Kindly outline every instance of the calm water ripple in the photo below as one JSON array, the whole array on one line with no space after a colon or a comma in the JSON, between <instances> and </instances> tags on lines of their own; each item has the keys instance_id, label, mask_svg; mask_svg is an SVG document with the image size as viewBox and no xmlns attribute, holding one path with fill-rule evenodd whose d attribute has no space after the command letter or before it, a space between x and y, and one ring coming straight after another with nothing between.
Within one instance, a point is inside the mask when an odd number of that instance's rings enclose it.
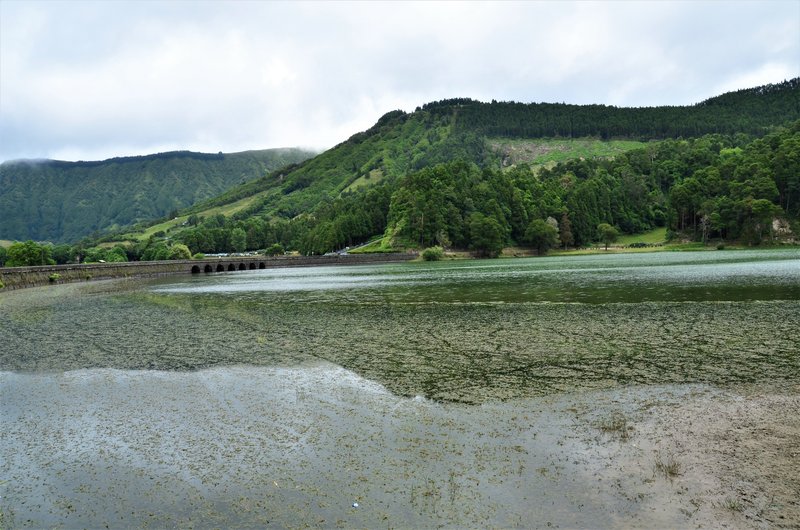
<instances>
[{"instance_id":1,"label":"calm water ripple","mask_svg":"<svg viewBox=\"0 0 800 530\"><path fill-rule=\"evenodd\" d=\"M352 267L318 267L305 269L257 271L199 277L179 282L170 280L153 288L154 292L181 294L230 294L255 293L290 294L292 302L372 302L376 300L399 303L428 302L579 302L590 303L664 301L763 300L800 299L800 251L790 250L636 254L501 260L488 262L475 261Z\"/></svg>"}]
</instances>

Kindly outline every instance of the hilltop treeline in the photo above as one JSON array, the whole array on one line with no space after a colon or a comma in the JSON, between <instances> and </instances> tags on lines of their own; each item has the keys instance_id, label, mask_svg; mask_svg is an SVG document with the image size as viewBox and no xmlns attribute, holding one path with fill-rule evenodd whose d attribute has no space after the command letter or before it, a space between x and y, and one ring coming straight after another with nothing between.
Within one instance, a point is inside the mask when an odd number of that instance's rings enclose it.
<instances>
[{"instance_id":1,"label":"hilltop treeline","mask_svg":"<svg viewBox=\"0 0 800 530\"><path fill-rule=\"evenodd\" d=\"M615 138L656 139L696 137L710 133L729 134L743 133L759 135L772 125L800 118L800 79L796 78L786 82L726 94L692 106L671 106L636 108L624 108L602 105L578 105L546 103L527 104L512 102L481 103L467 99L446 100L426 105L422 108L435 113L453 113L456 131L477 133L485 135L518 138L562 137L570 138L591 136L606 139Z\"/></svg>"}]
</instances>

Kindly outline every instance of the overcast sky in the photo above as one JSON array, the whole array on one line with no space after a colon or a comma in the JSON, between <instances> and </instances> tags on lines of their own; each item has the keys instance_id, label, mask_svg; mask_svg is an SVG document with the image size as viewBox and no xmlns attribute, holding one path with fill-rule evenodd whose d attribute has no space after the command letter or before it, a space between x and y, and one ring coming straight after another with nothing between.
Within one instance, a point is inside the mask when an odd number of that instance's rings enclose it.
<instances>
[{"instance_id":1,"label":"overcast sky","mask_svg":"<svg viewBox=\"0 0 800 530\"><path fill-rule=\"evenodd\" d=\"M33 158L88 160L182 149L210 152L293 146L328 148L371 126L382 114L394 109L410 110L429 101L453 97L530 102L600 103L621 106L689 105L727 91L800 77L800 0L744 2L446 2L356 3L312 2L89 2L0 0L0 159Z\"/></svg>"}]
</instances>

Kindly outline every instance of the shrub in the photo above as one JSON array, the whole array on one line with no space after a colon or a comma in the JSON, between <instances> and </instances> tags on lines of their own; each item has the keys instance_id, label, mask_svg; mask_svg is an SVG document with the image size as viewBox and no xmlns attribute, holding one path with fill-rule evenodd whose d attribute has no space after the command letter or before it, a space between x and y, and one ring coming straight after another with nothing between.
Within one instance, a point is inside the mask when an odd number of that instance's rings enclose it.
<instances>
[{"instance_id":1,"label":"shrub","mask_svg":"<svg viewBox=\"0 0 800 530\"><path fill-rule=\"evenodd\" d=\"M716 247L717 250L724 250L725 248L725 244L723 243L719 243Z\"/></svg>"},{"instance_id":2,"label":"shrub","mask_svg":"<svg viewBox=\"0 0 800 530\"><path fill-rule=\"evenodd\" d=\"M183 244L178 243L169 248L168 259L171 260L186 260L191 259L192 256L188 247Z\"/></svg>"},{"instance_id":3,"label":"shrub","mask_svg":"<svg viewBox=\"0 0 800 530\"><path fill-rule=\"evenodd\" d=\"M265 255L269 256L284 255L285 250L282 244L278 243L274 243L264 251Z\"/></svg>"},{"instance_id":4,"label":"shrub","mask_svg":"<svg viewBox=\"0 0 800 530\"><path fill-rule=\"evenodd\" d=\"M0 289L3 289L5 286L3 282L1 280L0 282Z\"/></svg>"},{"instance_id":5,"label":"shrub","mask_svg":"<svg viewBox=\"0 0 800 530\"><path fill-rule=\"evenodd\" d=\"M128 260L126 249L119 245L111 249L106 252L105 257L106 262L116 262L114 263L123 262L127 262Z\"/></svg>"},{"instance_id":6,"label":"shrub","mask_svg":"<svg viewBox=\"0 0 800 530\"><path fill-rule=\"evenodd\" d=\"M51 283L55 283L59 281L61 279L61 275L58 273L51 273L48 278Z\"/></svg>"},{"instance_id":7,"label":"shrub","mask_svg":"<svg viewBox=\"0 0 800 530\"><path fill-rule=\"evenodd\" d=\"M423 250L422 255L423 260L428 261L437 261L442 259L444 255L443 247L439 246L433 246L435 247L430 247Z\"/></svg>"},{"instance_id":8,"label":"shrub","mask_svg":"<svg viewBox=\"0 0 800 530\"><path fill-rule=\"evenodd\" d=\"M200 252L196 253L192 256L192 259L200 260L205 258L205 254L203 253L198 253Z\"/></svg>"}]
</instances>

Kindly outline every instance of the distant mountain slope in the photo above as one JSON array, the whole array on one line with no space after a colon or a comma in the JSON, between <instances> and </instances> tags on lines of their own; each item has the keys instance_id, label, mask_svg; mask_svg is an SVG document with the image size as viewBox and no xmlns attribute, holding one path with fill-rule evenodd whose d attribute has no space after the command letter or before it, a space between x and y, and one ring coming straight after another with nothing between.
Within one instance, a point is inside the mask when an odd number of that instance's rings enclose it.
<instances>
[{"instance_id":1,"label":"distant mountain slope","mask_svg":"<svg viewBox=\"0 0 800 530\"><path fill-rule=\"evenodd\" d=\"M0 235L3 239L66 241L75 241L92 233L112 230L141 221L163 217L177 210L221 194L230 188L260 177L278 168L310 158L314 153L297 149L270 149L229 154L206 154L181 151L92 162L32 161L11 161L0 164Z\"/></svg>"}]
</instances>

